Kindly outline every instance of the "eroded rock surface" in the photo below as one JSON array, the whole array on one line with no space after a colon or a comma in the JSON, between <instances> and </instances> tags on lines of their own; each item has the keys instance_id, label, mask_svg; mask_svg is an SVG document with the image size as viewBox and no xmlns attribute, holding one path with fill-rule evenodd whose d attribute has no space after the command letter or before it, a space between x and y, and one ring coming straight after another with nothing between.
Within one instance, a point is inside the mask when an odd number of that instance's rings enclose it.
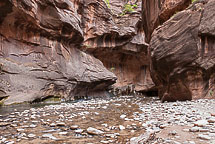
<instances>
[{"instance_id":1,"label":"eroded rock surface","mask_svg":"<svg viewBox=\"0 0 215 144\"><path fill-rule=\"evenodd\" d=\"M33 101L39 99L44 99L51 96L63 98L67 100L73 99L75 97L86 97L92 95L104 95L104 91L112 84L115 82L116 78L114 74L107 70L99 60L88 54L77 49L84 39L83 32L81 28L81 16L78 12L80 9L80 5L79 1L60 1L56 0L40 1L14 1L4 0L0 2L0 65L1 63L0 85L1 97L8 97L4 104L9 104L27 101Z\"/></svg>"},{"instance_id":2,"label":"eroded rock surface","mask_svg":"<svg viewBox=\"0 0 215 144\"><path fill-rule=\"evenodd\" d=\"M82 49L92 54L97 58L101 60L106 67L111 71L115 73L118 79L116 84L114 86L116 89L115 94L127 94L133 91L143 91L148 90L154 87L154 84L151 79L148 66L149 65L148 52L147 47L148 45L145 41L145 35L141 24L142 20L141 15L141 0L134 1L134 0L128 2L119 0L111 0L109 4L105 4L103 0L93 0L84 4L84 18L85 20L83 24L84 26L84 41ZM125 5L134 6L130 12L126 10Z\"/></svg>"},{"instance_id":3,"label":"eroded rock surface","mask_svg":"<svg viewBox=\"0 0 215 144\"><path fill-rule=\"evenodd\" d=\"M161 97L163 101L188 100L207 97L208 98L214 98L215 95L214 90L214 65L215 61L214 59L215 35L214 31L215 7L215 0L204 0L202 1L197 1L184 11L177 13L177 14L154 31L150 45L152 60L152 74L154 82L158 85L160 99Z\"/></svg>"},{"instance_id":4,"label":"eroded rock surface","mask_svg":"<svg viewBox=\"0 0 215 144\"><path fill-rule=\"evenodd\" d=\"M143 26L146 36L146 42L148 42L149 43L151 39L151 35L155 28L162 24L166 21L172 16L179 11L183 10L188 7L191 2L191 0L143 0L142 7Z\"/></svg>"}]
</instances>

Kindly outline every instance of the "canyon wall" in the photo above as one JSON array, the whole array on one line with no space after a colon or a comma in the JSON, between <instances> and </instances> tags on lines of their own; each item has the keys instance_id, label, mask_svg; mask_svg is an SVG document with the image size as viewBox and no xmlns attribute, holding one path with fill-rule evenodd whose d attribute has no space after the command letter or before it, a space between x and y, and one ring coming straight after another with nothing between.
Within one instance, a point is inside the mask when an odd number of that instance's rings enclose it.
<instances>
[{"instance_id":1,"label":"canyon wall","mask_svg":"<svg viewBox=\"0 0 215 144\"><path fill-rule=\"evenodd\" d=\"M116 76L105 68L99 60L88 54L78 49L84 38L84 33L81 27L81 16L79 13L81 2L74 0L67 0L63 1L53 0L40 1L34 0L33 1L17 0L12 1L6 0L1 0L0 5L0 85L1 99L7 97L3 104L21 103L25 101L30 102L45 99L48 97L59 97L66 100L71 100L78 97L99 96L106 95L105 90L116 81Z\"/></svg>"},{"instance_id":2,"label":"canyon wall","mask_svg":"<svg viewBox=\"0 0 215 144\"><path fill-rule=\"evenodd\" d=\"M176 14L169 20L155 30L150 43L151 57L152 60L151 67L152 76L154 81L158 87L159 91L159 97L164 101L189 100L193 99L206 98L215 98L214 75L215 61L214 57L215 41L215 27L214 23L215 15L215 0L200 0L195 2L185 10Z\"/></svg>"},{"instance_id":3,"label":"canyon wall","mask_svg":"<svg viewBox=\"0 0 215 144\"><path fill-rule=\"evenodd\" d=\"M2 0L0 3L0 100L3 99L5 104L17 103L26 101L31 102L44 100L49 97L58 97L62 99L69 100L94 96L101 96L110 95L106 92L112 90L114 95L122 95L133 94L137 92L153 92L158 90L161 98L168 93L169 87L169 80L172 74L172 69L177 68L178 61L168 60L169 56L168 49L175 49L173 42L169 45L162 36L159 29L165 29L164 33L173 41L176 40L172 37L175 28L173 24L171 29L164 27L174 18L178 15L177 11L183 10L191 4L191 0L108 0L50 0L42 1L34 0L30 1L22 0ZM209 28L203 28L207 25L202 23L197 33L201 33L201 43L206 47L212 43L211 39L214 34L205 31ZM184 87L180 88L189 98L193 95L186 91ZM190 71L189 75L195 75L203 69L197 71ZM196 79L206 79L198 75ZM181 58L181 55L175 50L177 56ZM192 58L196 53L192 49L192 54ZM185 33L183 38L190 34ZM185 26L181 24L181 30ZM160 57L160 51L164 52ZM153 34L154 29L158 27ZM183 64L181 67L186 68ZM207 52L209 48L205 48ZM181 100L177 98L174 100Z\"/></svg>"}]
</instances>

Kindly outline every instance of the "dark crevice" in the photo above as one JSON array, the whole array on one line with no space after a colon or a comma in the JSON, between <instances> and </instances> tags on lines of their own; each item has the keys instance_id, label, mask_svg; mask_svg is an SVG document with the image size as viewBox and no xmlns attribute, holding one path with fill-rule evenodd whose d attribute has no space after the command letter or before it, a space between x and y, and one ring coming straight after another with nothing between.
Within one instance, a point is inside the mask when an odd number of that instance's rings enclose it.
<instances>
[{"instance_id":1,"label":"dark crevice","mask_svg":"<svg viewBox=\"0 0 215 144\"><path fill-rule=\"evenodd\" d=\"M150 91L142 92L143 94L144 95L148 97L157 97L158 95L158 90L148 90Z\"/></svg>"}]
</instances>

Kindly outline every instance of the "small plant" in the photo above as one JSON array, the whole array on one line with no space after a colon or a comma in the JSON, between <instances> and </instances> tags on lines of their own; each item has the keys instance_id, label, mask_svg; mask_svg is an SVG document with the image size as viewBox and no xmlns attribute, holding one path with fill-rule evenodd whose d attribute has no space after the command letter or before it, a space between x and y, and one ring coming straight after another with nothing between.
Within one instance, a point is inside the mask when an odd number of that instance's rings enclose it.
<instances>
[{"instance_id":1,"label":"small plant","mask_svg":"<svg viewBox=\"0 0 215 144\"><path fill-rule=\"evenodd\" d=\"M122 13L121 15L120 13L120 16L125 15L127 13L131 13L135 11L134 9L138 7L137 6L136 4L126 4L124 5L124 9Z\"/></svg>"},{"instance_id":2,"label":"small plant","mask_svg":"<svg viewBox=\"0 0 215 144\"><path fill-rule=\"evenodd\" d=\"M112 73L115 69L115 67L111 67L110 70Z\"/></svg>"},{"instance_id":3,"label":"small plant","mask_svg":"<svg viewBox=\"0 0 215 144\"><path fill-rule=\"evenodd\" d=\"M108 0L104 0L108 8L110 8L110 1Z\"/></svg>"},{"instance_id":4,"label":"small plant","mask_svg":"<svg viewBox=\"0 0 215 144\"><path fill-rule=\"evenodd\" d=\"M211 89L209 92L209 96L213 96L213 91Z\"/></svg>"}]
</instances>

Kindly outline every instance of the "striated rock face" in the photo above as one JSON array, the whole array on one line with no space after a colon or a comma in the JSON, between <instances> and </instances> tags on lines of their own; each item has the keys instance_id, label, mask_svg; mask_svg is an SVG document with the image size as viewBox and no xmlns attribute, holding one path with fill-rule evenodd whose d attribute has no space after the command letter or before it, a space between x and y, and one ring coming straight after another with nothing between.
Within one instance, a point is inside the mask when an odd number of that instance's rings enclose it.
<instances>
[{"instance_id":1,"label":"striated rock face","mask_svg":"<svg viewBox=\"0 0 215 144\"><path fill-rule=\"evenodd\" d=\"M133 93L134 91L146 92L155 90L155 85L151 78L149 69L150 61L148 45L151 38L151 34L154 29L172 16L176 11L181 10L188 6L191 0L146 0L108 0L49 0L43 1L33 0L29 1L25 0L1 0L0 5L0 100L6 97L5 104L9 104L17 102L42 100L51 97L59 97L68 100L79 97L97 96L106 95L105 91L109 89L112 84L116 95Z\"/></svg>"},{"instance_id":2,"label":"striated rock face","mask_svg":"<svg viewBox=\"0 0 215 144\"><path fill-rule=\"evenodd\" d=\"M189 100L206 97L209 98L215 98L215 88L214 84L215 76L214 70L215 66L215 59L214 55L215 45L215 27L214 23L215 15L215 0L202 0L196 2L186 10L178 13L177 14L154 31L150 45L152 62L151 66L152 70L152 75L154 82L158 85L159 93L160 98L164 101Z\"/></svg>"},{"instance_id":3,"label":"striated rock face","mask_svg":"<svg viewBox=\"0 0 215 144\"><path fill-rule=\"evenodd\" d=\"M84 39L84 32L81 27L81 21L82 17L79 13L81 5L80 1L72 0L66 0L62 1L56 0L36 1L16 0L12 1L6 0L1 0L0 3L0 98L8 97L4 103L8 104L26 101L31 101L44 99L51 96L60 97L69 100L78 97L85 97L93 95L104 95L105 90L116 81L116 76L105 68L99 60L88 54L78 49Z\"/></svg>"},{"instance_id":4,"label":"striated rock face","mask_svg":"<svg viewBox=\"0 0 215 144\"><path fill-rule=\"evenodd\" d=\"M115 73L118 79L116 84L114 86L116 89L116 94L127 94L133 91L145 91L149 90L154 87L154 83L153 83L149 72L148 45L145 41L145 35L144 31L142 27L141 10L141 0L133 0L128 2L120 0L110 0L110 3L105 4L104 0L91 0L89 1L85 1L83 5L83 9L84 13L82 19L84 19L83 23L84 33L84 41L81 49L90 53L103 62L104 65L111 71ZM134 7L130 11L126 9L126 5Z\"/></svg>"},{"instance_id":5,"label":"striated rock face","mask_svg":"<svg viewBox=\"0 0 215 144\"><path fill-rule=\"evenodd\" d=\"M173 15L179 11L183 10L188 7L191 2L191 0L143 0L142 7L143 13L142 11L143 22L143 26L146 36L146 42L149 43L151 39L151 35L155 28L156 28L160 25L166 21Z\"/></svg>"}]
</instances>

